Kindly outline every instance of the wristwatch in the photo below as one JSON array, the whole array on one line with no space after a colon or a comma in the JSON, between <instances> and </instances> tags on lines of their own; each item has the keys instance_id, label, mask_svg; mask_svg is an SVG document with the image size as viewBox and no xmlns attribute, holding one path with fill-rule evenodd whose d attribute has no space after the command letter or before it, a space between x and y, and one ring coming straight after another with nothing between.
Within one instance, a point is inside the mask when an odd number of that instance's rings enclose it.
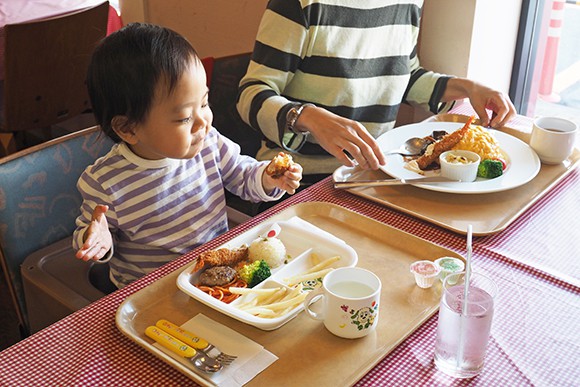
<instances>
[{"instance_id":1,"label":"wristwatch","mask_svg":"<svg viewBox=\"0 0 580 387\"><path fill-rule=\"evenodd\" d=\"M292 106L287 113L286 118L286 128L292 132L296 134L300 134L305 136L311 133L307 131L298 131L295 127L296 122L300 116L304 108L308 106L316 106L310 103L306 103L304 104L300 104Z\"/></svg>"}]
</instances>

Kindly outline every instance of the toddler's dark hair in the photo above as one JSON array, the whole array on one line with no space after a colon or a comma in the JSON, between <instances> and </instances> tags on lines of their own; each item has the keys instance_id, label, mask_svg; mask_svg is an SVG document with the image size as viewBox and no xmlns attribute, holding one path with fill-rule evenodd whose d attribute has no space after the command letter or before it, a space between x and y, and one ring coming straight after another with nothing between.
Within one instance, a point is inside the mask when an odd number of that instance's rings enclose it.
<instances>
[{"instance_id":1,"label":"toddler's dark hair","mask_svg":"<svg viewBox=\"0 0 580 387\"><path fill-rule=\"evenodd\" d=\"M167 94L171 93L180 77L190 65L201 65L197 53L188 41L181 35L165 27L140 23L131 23L102 40L95 50L88 68L87 85L94 115L103 132L116 142L122 141L114 131L111 124L112 118L119 115L127 117L129 123L141 123L146 119L155 95L156 86L161 79L167 83Z\"/></svg>"}]
</instances>

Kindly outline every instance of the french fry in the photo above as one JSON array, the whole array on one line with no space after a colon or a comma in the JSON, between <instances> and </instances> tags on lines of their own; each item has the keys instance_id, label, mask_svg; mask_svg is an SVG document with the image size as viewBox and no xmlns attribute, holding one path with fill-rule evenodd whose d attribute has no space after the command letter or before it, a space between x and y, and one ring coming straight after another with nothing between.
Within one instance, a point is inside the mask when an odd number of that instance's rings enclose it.
<instances>
[{"instance_id":1,"label":"french fry","mask_svg":"<svg viewBox=\"0 0 580 387\"><path fill-rule=\"evenodd\" d=\"M301 293L292 298L275 303L271 304L267 306L269 309L276 310L282 310L286 308L293 307L302 302L306 298L307 294L308 293Z\"/></svg>"},{"instance_id":2,"label":"french fry","mask_svg":"<svg viewBox=\"0 0 580 387\"><path fill-rule=\"evenodd\" d=\"M283 301L294 298L295 297L301 293L303 286L302 288L302 284L299 284L299 285L293 288L289 292L287 291L280 301Z\"/></svg>"},{"instance_id":3,"label":"french fry","mask_svg":"<svg viewBox=\"0 0 580 387\"><path fill-rule=\"evenodd\" d=\"M306 281L314 279L323 277L331 271L333 270L332 268L328 268L316 272L308 273L295 276L287 278L285 280L289 286Z\"/></svg>"},{"instance_id":4,"label":"french fry","mask_svg":"<svg viewBox=\"0 0 580 387\"><path fill-rule=\"evenodd\" d=\"M288 289L284 287L280 287L277 292L273 294L269 297L264 299L262 302L263 305L267 305L272 303L278 300L286 294L287 290Z\"/></svg>"},{"instance_id":5,"label":"french fry","mask_svg":"<svg viewBox=\"0 0 580 387\"><path fill-rule=\"evenodd\" d=\"M310 256L310 261L311 259L312 266L315 266L319 264L320 263L320 259L319 255L313 252L312 252Z\"/></svg>"},{"instance_id":6,"label":"french fry","mask_svg":"<svg viewBox=\"0 0 580 387\"><path fill-rule=\"evenodd\" d=\"M321 261L319 256L315 253L311 253L311 259L313 265L310 269L303 273L289 277L283 280L289 285L274 288L262 289L231 287L229 292L241 295L239 302L235 306L239 309L258 317L267 318L275 318L289 313L299 305L302 304L308 293L303 291L303 287L302 282L323 277L334 269L329 266L341 259L338 255Z\"/></svg>"},{"instance_id":7,"label":"french fry","mask_svg":"<svg viewBox=\"0 0 580 387\"><path fill-rule=\"evenodd\" d=\"M269 289L275 292L259 292L255 289L242 290L245 297L254 293L255 297L248 302L235 305L239 309L256 316L266 318L275 318L283 315L289 312L303 302L307 294L302 292L302 285L291 288L282 287Z\"/></svg>"},{"instance_id":8,"label":"french fry","mask_svg":"<svg viewBox=\"0 0 580 387\"><path fill-rule=\"evenodd\" d=\"M242 304L249 304L266 303L270 299L277 299L280 297L279 293L285 294L285 287L276 287L274 288L261 289L249 288L234 288L233 291L234 294L239 294L243 295L240 301L246 301L241 303ZM252 296L255 296L247 301L247 299Z\"/></svg>"},{"instance_id":9,"label":"french fry","mask_svg":"<svg viewBox=\"0 0 580 387\"><path fill-rule=\"evenodd\" d=\"M342 258L339 256L336 256L329 258L321 262L320 262L308 270L306 273L310 273L318 271L325 268L329 266L335 262L339 261Z\"/></svg>"}]
</instances>

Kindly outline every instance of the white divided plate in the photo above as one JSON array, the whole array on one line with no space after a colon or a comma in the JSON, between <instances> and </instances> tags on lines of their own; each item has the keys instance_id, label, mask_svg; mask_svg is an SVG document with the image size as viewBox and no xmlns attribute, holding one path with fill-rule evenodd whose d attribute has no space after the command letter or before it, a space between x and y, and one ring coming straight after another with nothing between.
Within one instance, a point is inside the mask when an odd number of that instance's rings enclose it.
<instances>
[{"instance_id":1,"label":"white divided plate","mask_svg":"<svg viewBox=\"0 0 580 387\"><path fill-rule=\"evenodd\" d=\"M497 192L515 188L528 182L536 176L540 169L540 160L536 153L524 142L512 136L500 131L490 129L489 132L494 136L503 152L507 155L508 166L503 175L493 179L483 179L478 177L475 182L445 182L414 184L414 186L434 191L464 194L477 194ZM389 131L380 136L377 141L383 151L400 148L405 141L412 137L424 137L431 134L435 130L444 130L450 133L462 127L464 123L450 122L424 122L420 123L402 126ZM403 157L399 155L389 155L385 166L381 167L384 172L396 178L413 178L420 177L419 174L405 168L406 163ZM438 174L438 172L426 172L426 176Z\"/></svg>"},{"instance_id":2,"label":"white divided plate","mask_svg":"<svg viewBox=\"0 0 580 387\"><path fill-rule=\"evenodd\" d=\"M335 268L357 266L358 256L353 248L340 239L296 216L285 221L267 222L259 225L236 237L218 248L237 248L245 244L248 245L257 238L266 235L275 223L281 228L278 237L286 247L287 253L291 258L288 262L272 270L272 276L255 287L255 289L277 287L286 285L284 279L304 273L312 267L311 253L315 253L321 261L338 255L342 258L329 267ZM286 314L275 318L264 318L255 316L239 309L235 305L240 302L240 297L229 304L222 302L200 290L196 286L200 272L193 272L196 261L181 272L177 279L177 285L179 289L202 303L235 319L264 330L275 330L293 318L304 309L302 303Z\"/></svg>"}]
</instances>

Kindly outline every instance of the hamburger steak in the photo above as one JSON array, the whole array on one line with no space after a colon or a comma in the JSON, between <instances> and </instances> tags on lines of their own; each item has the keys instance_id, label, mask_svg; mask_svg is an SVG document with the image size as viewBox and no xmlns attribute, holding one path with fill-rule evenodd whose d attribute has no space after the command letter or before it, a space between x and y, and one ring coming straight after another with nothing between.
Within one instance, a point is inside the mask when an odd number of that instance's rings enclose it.
<instances>
[{"instance_id":1,"label":"hamburger steak","mask_svg":"<svg viewBox=\"0 0 580 387\"><path fill-rule=\"evenodd\" d=\"M201 285L210 286L222 286L229 283L235 279L237 273L236 270L228 266L215 266L204 271L199 277Z\"/></svg>"}]
</instances>

